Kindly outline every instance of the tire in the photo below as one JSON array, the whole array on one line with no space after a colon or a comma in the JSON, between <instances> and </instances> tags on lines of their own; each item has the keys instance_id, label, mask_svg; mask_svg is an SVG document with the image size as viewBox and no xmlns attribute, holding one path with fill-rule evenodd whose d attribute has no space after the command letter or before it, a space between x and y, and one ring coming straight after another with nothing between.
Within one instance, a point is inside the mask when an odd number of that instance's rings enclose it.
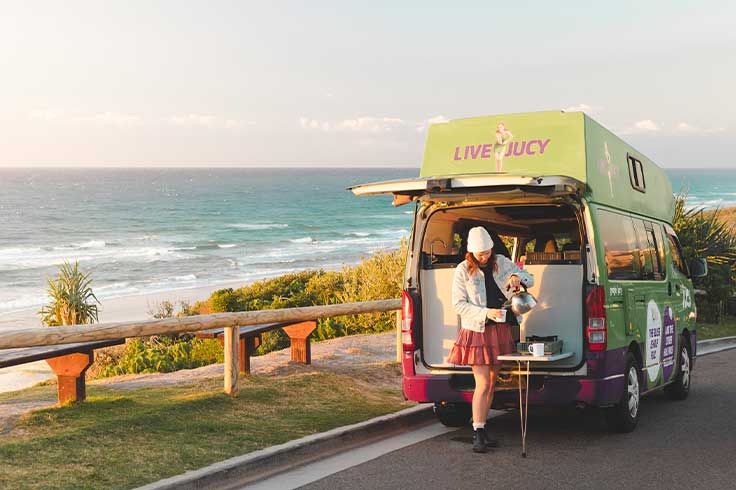
<instances>
[{"instance_id":1,"label":"tire","mask_svg":"<svg viewBox=\"0 0 736 490\"><path fill-rule=\"evenodd\" d=\"M689 342L686 337L681 336L680 341L680 345L677 368L674 380L672 383L665 387L665 392L670 399L677 400L683 400L687 398L689 394L691 382L691 358Z\"/></svg>"},{"instance_id":2,"label":"tire","mask_svg":"<svg viewBox=\"0 0 736 490\"><path fill-rule=\"evenodd\" d=\"M606 416L609 427L616 432L628 433L634 430L638 422L640 414L640 368L636 359L632 353L628 352L625 356L625 367L624 371L625 389L620 402L606 411Z\"/></svg>"},{"instance_id":3,"label":"tire","mask_svg":"<svg viewBox=\"0 0 736 490\"><path fill-rule=\"evenodd\" d=\"M441 402L434 405L434 412L442 424L448 427L463 427L468 423L472 415L472 409L470 404L464 403L455 403Z\"/></svg>"}]
</instances>

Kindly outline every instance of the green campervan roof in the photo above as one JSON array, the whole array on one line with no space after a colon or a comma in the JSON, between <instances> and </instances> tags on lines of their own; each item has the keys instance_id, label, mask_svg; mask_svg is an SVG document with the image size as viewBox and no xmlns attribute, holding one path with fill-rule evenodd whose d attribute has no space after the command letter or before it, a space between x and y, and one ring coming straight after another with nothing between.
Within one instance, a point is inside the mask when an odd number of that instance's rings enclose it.
<instances>
[{"instance_id":1,"label":"green campervan roof","mask_svg":"<svg viewBox=\"0 0 736 490\"><path fill-rule=\"evenodd\" d=\"M422 178L446 178L456 176L497 175L497 157L502 165L503 175L525 177L552 176L567 176L584 183L586 198L591 201L671 222L674 211L674 199L670 182L666 174L649 159L584 113L578 112L546 111L467 118L433 124L429 129L420 174Z\"/></svg>"}]
</instances>

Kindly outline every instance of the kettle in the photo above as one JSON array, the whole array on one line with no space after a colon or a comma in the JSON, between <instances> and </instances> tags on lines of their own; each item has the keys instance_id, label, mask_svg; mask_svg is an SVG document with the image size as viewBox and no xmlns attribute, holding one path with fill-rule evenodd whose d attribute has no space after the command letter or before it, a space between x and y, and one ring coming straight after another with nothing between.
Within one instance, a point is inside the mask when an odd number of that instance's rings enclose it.
<instances>
[{"instance_id":1,"label":"kettle","mask_svg":"<svg viewBox=\"0 0 736 490\"><path fill-rule=\"evenodd\" d=\"M519 316L528 312L537 305L537 300L532 294L527 291L527 287L523 284L521 286L524 290L518 290L503 304L503 308L508 308L513 312L515 316Z\"/></svg>"}]
</instances>

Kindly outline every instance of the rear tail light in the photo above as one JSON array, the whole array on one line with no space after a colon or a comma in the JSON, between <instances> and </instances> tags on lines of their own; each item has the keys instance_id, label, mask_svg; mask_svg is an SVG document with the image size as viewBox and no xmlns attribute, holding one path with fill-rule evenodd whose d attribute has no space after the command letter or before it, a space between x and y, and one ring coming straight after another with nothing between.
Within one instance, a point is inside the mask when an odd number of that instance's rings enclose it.
<instances>
[{"instance_id":1,"label":"rear tail light","mask_svg":"<svg viewBox=\"0 0 736 490\"><path fill-rule=\"evenodd\" d=\"M603 286L595 286L590 292L586 299L586 306L587 326L586 330L589 349L592 351L605 351L607 346L607 331L605 305L605 292Z\"/></svg>"},{"instance_id":2,"label":"rear tail light","mask_svg":"<svg viewBox=\"0 0 736 490\"><path fill-rule=\"evenodd\" d=\"M401 333L403 349L405 351L413 351L415 347L413 330L414 328L414 307L412 298L407 291L402 291L401 300L402 300L401 323Z\"/></svg>"}]
</instances>

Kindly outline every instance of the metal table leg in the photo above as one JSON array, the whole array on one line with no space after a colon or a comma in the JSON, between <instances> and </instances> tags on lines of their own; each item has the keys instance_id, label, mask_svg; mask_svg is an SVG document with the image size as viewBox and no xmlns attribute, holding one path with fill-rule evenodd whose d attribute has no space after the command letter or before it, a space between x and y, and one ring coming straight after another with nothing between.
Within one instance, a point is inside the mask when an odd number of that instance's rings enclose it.
<instances>
[{"instance_id":1,"label":"metal table leg","mask_svg":"<svg viewBox=\"0 0 736 490\"><path fill-rule=\"evenodd\" d=\"M529 380L530 361L526 360L526 392L524 396L525 400L523 403L522 390L522 384L521 375L519 375L519 405L522 441L522 451L521 456L526 459L526 447L525 443L527 431L528 415L528 402ZM521 367L522 361L517 360L518 371L521 372Z\"/></svg>"}]
</instances>

